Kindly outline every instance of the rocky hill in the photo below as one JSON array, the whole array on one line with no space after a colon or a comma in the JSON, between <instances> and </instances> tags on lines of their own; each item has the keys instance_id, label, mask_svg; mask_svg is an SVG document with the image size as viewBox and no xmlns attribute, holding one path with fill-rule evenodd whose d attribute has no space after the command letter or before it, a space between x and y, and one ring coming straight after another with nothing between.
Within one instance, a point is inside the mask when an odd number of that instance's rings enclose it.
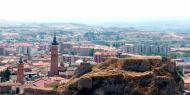
<instances>
[{"instance_id":1,"label":"rocky hill","mask_svg":"<svg viewBox=\"0 0 190 95\"><path fill-rule=\"evenodd\" d=\"M74 77L70 80L68 84L59 86L58 90L59 92L60 90L63 95L179 95L181 90L183 86L183 82L179 75L177 74L175 64L170 59L152 58L144 57L146 58L137 58L121 59L113 58L107 59L107 61L101 64L94 66L86 73L81 75L81 74Z\"/></svg>"}]
</instances>

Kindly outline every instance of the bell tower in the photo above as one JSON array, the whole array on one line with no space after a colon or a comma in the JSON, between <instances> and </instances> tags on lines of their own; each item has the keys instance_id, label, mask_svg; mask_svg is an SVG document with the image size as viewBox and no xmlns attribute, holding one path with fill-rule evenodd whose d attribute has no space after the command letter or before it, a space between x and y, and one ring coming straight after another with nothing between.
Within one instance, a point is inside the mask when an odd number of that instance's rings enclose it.
<instances>
[{"instance_id":1,"label":"bell tower","mask_svg":"<svg viewBox=\"0 0 190 95\"><path fill-rule=\"evenodd\" d=\"M51 59L50 72L50 76L58 75L59 74L58 69L58 41L57 43L55 32L54 34L53 41L51 47L50 51L51 49Z\"/></svg>"},{"instance_id":2,"label":"bell tower","mask_svg":"<svg viewBox=\"0 0 190 95\"><path fill-rule=\"evenodd\" d=\"M17 72L17 82L22 83L20 84L24 84L24 76L25 78L24 73L24 63L22 59L22 57L20 57L17 68L18 69Z\"/></svg>"}]
</instances>

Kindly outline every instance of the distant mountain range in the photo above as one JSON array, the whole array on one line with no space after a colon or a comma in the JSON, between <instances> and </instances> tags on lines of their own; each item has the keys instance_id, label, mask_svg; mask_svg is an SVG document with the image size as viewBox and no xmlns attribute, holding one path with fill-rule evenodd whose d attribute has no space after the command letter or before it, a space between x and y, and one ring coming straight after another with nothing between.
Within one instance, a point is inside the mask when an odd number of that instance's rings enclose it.
<instances>
[{"instance_id":1,"label":"distant mountain range","mask_svg":"<svg viewBox=\"0 0 190 95\"><path fill-rule=\"evenodd\" d=\"M36 27L40 26L57 27L72 28L76 29L81 28L91 28L95 29L106 28L123 28L135 30L147 31L164 32L186 32L186 33L190 32L190 20L189 18L177 19L172 18L174 19L170 19L154 20L144 20L128 22L127 21L111 22L103 22L89 23L91 24L87 23L84 22L84 24L82 23L48 23L44 22L40 23L26 22L16 22L0 19L0 24L1 28L3 26L36 26Z\"/></svg>"},{"instance_id":2,"label":"distant mountain range","mask_svg":"<svg viewBox=\"0 0 190 95\"><path fill-rule=\"evenodd\" d=\"M188 32L186 33L190 32L190 19L166 19L164 20L155 20L149 21L143 20L145 21L127 22L117 22L101 23L97 24L98 26L109 27L115 27L126 28L130 27L140 30L150 31L165 32Z\"/></svg>"}]
</instances>

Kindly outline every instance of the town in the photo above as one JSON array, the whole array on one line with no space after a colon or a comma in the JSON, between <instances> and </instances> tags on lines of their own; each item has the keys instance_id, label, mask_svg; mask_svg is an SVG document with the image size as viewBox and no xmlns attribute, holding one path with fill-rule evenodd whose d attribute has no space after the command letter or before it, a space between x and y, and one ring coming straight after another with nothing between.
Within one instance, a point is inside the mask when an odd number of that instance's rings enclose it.
<instances>
[{"instance_id":1,"label":"town","mask_svg":"<svg viewBox=\"0 0 190 95\"><path fill-rule=\"evenodd\" d=\"M190 95L190 17L189 8L190 0L0 0L0 95Z\"/></svg>"},{"instance_id":2,"label":"town","mask_svg":"<svg viewBox=\"0 0 190 95\"><path fill-rule=\"evenodd\" d=\"M17 94L22 94L31 95L37 89L56 90L59 85L67 84L71 78L79 74L82 74L90 70L91 66L105 62L110 58L121 58L140 57L144 58L155 57L171 58L176 64L176 66L182 69L183 73L186 77L184 79L184 85L187 90L190 89L190 78L188 74L190 71L189 65L188 63L190 58L188 57L190 49L188 40L190 35L188 34L172 32L174 33L150 32L143 33L142 31L135 29L113 28L105 28L101 27L94 29L93 27L81 25L67 24L51 24L53 25L45 24L33 24L20 27L24 25L12 26L4 26L0 27L1 36L0 49L0 83L0 93ZM158 36L163 35L165 36Z\"/></svg>"}]
</instances>

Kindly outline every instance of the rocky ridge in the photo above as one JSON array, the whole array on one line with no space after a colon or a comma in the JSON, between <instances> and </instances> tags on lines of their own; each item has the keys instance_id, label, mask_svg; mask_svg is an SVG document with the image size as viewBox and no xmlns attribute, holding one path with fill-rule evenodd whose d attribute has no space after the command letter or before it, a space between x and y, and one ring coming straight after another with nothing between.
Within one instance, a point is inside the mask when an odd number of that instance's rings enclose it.
<instances>
[{"instance_id":1,"label":"rocky ridge","mask_svg":"<svg viewBox=\"0 0 190 95\"><path fill-rule=\"evenodd\" d=\"M104 63L93 66L92 66L91 70L89 70L83 74L77 75L71 79L68 83L69 84L61 85L59 86L58 91L62 93L60 94L67 95L179 95L181 90L182 90L183 85L183 81L177 73L177 69L174 62L173 63L170 59L160 58L158 57L154 58L145 57L143 58L129 58L125 59L111 58L107 59Z\"/></svg>"}]
</instances>

